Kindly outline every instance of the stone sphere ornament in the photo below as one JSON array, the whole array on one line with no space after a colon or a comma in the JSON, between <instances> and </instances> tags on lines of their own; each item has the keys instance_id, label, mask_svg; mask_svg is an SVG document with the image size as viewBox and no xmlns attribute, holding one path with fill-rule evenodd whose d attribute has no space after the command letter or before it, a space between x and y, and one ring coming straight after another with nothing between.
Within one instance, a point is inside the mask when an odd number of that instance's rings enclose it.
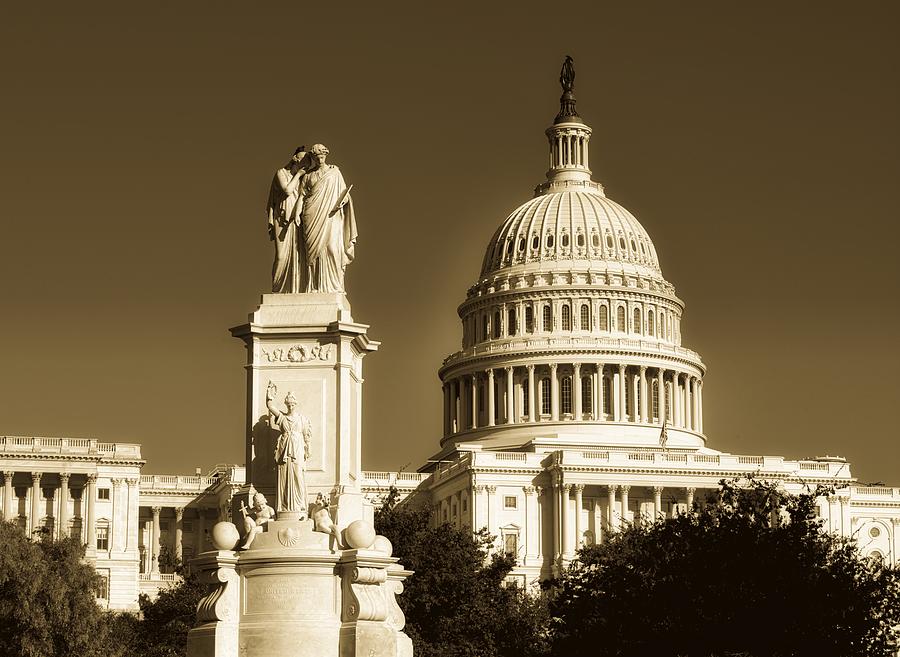
<instances>
[{"instance_id":1,"label":"stone sphere ornament","mask_svg":"<svg viewBox=\"0 0 900 657\"><path fill-rule=\"evenodd\" d=\"M382 535L377 535L374 540L373 549L378 552L388 557L392 556L393 548L391 541L386 537Z\"/></svg>"},{"instance_id":2,"label":"stone sphere ornament","mask_svg":"<svg viewBox=\"0 0 900 657\"><path fill-rule=\"evenodd\" d=\"M363 520L355 520L344 531L344 536L345 542L350 548L361 549L367 549L376 541L376 533L372 525Z\"/></svg>"},{"instance_id":3,"label":"stone sphere ornament","mask_svg":"<svg viewBox=\"0 0 900 657\"><path fill-rule=\"evenodd\" d=\"M240 536L237 528L232 522L222 522L215 523L210 532L210 539L214 547L218 550L234 550L240 540Z\"/></svg>"}]
</instances>

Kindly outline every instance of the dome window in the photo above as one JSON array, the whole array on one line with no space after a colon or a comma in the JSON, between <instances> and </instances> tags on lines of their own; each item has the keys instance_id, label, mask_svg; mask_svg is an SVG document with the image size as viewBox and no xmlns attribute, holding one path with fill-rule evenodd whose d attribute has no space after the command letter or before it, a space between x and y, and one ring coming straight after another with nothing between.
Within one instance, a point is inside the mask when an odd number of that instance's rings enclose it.
<instances>
[{"instance_id":1,"label":"dome window","mask_svg":"<svg viewBox=\"0 0 900 657\"><path fill-rule=\"evenodd\" d=\"M619 305L616 310L616 329L624 333L627 330L626 323L625 306Z\"/></svg>"},{"instance_id":2,"label":"dome window","mask_svg":"<svg viewBox=\"0 0 900 657\"><path fill-rule=\"evenodd\" d=\"M498 339L502 336L501 329L501 315L499 311L495 311L493 318L493 339Z\"/></svg>"},{"instance_id":3,"label":"dome window","mask_svg":"<svg viewBox=\"0 0 900 657\"><path fill-rule=\"evenodd\" d=\"M541 381L541 414L548 416L551 414L551 392L550 377L544 377Z\"/></svg>"},{"instance_id":4,"label":"dome window","mask_svg":"<svg viewBox=\"0 0 900 657\"><path fill-rule=\"evenodd\" d=\"M619 236L619 245L621 250L626 250L626 243L624 237Z\"/></svg>"},{"instance_id":5,"label":"dome window","mask_svg":"<svg viewBox=\"0 0 900 657\"><path fill-rule=\"evenodd\" d=\"M525 331L528 333L534 333L534 314L532 306L526 306L525 311Z\"/></svg>"},{"instance_id":6,"label":"dome window","mask_svg":"<svg viewBox=\"0 0 900 657\"><path fill-rule=\"evenodd\" d=\"M640 249L642 254L645 255L646 255L646 253L645 246L643 242L640 242Z\"/></svg>"},{"instance_id":7,"label":"dome window","mask_svg":"<svg viewBox=\"0 0 900 657\"><path fill-rule=\"evenodd\" d=\"M567 233L563 233L561 237L561 244L563 248L568 248L569 244L569 236Z\"/></svg>"},{"instance_id":8,"label":"dome window","mask_svg":"<svg viewBox=\"0 0 900 657\"><path fill-rule=\"evenodd\" d=\"M631 244L631 248L633 252L637 252L637 246L635 241L632 237L630 244Z\"/></svg>"},{"instance_id":9,"label":"dome window","mask_svg":"<svg viewBox=\"0 0 900 657\"><path fill-rule=\"evenodd\" d=\"M614 247L613 237L611 235L607 234L606 239L607 248L609 249L613 249Z\"/></svg>"},{"instance_id":10,"label":"dome window","mask_svg":"<svg viewBox=\"0 0 900 657\"><path fill-rule=\"evenodd\" d=\"M571 415L572 413L572 378L568 376L562 377L561 386L561 413Z\"/></svg>"},{"instance_id":11,"label":"dome window","mask_svg":"<svg viewBox=\"0 0 900 657\"><path fill-rule=\"evenodd\" d=\"M649 310L647 320L647 329L648 333L651 337L654 336L654 314L652 310Z\"/></svg>"},{"instance_id":12,"label":"dome window","mask_svg":"<svg viewBox=\"0 0 900 657\"><path fill-rule=\"evenodd\" d=\"M592 234L592 244L595 249L600 247L600 240L599 236L596 232Z\"/></svg>"},{"instance_id":13,"label":"dome window","mask_svg":"<svg viewBox=\"0 0 900 657\"><path fill-rule=\"evenodd\" d=\"M592 378L591 376L583 376L581 379L582 413L591 414L593 411L593 406L592 401L593 401ZM576 418L578 421L584 418Z\"/></svg>"},{"instance_id":14,"label":"dome window","mask_svg":"<svg viewBox=\"0 0 900 657\"><path fill-rule=\"evenodd\" d=\"M563 331L572 331L571 318L571 307L567 304L562 306L561 311L561 323Z\"/></svg>"},{"instance_id":15,"label":"dome window","mask_svg":"<svg viewBox=\"0 0 900 657\"><path fill-rule=\"evenodd\" d=\"M540 244L540 239L538 235L534 235L532 238L532 248L533 250L537 250L539 248Z\"/></svg>"},{"instance_id":16,"label":"dome window","mask_svg":"<svg viewBox=\"0 0 900 657\"><path fill-rule=\"evenodd\" d=\"M639 308L635 308L633 314L633 331L636 333L642 333L642 321L641 311Z\"/></svg>"},{"instance_id":17,"label":"dome window","mask_svg":"<svg viewBox=\"0 0 900 657\"><path fill-rule=\"evenodd\" d=\"M516 335L517 331L517 324L516 309L511 307L508 311L508 318L507 333L510 337Z\"/></svg>"},{"instance_id":18,"label":"dome window","mask_svg":"<svg viewBox=\"0 0 900 657\"><path fill-rule=\"evenodd\" d=\"M481 337L482 341L487 341L489 337L489 326L488 317L483 314L481 323L482 327Z\"/></svg>"},{"instance_id":19,"label":"dome window","mask_svg":"<svg viewBox=\"0 0 900 657\"><path fill-rule=\"evenodd\" d=\"M547 248L553 248L554 244L554 236L552 233L548 233L546 239L546 244Z\"/></svg>"},{"instance_id":20,"label":"dome window","mask_svg":"<svg viewBox=\"0 0 900 657\"><path fill-rule=\"evenodd\" d=\"M542 312L542 331L548 332L552 330L552 320L551 309L549 305L544 305Z\"/></svg>"},{"instance_id":21,"label":"dome window","mask_svg":"<svg viewBox=\"0 0 900 657\"><path fill-rule=\"evenodd\" d=\"M583 304L581 307L580 316L580 320L581 324L580 328L584 331L591 331L591 322L590 309L588 304Z\"/></svg>"},{"instance_id":22,"label":"dome window","mask_svg":"<svg viewBox=\"0 0 900 657\"><path fill-rule=\"evenodd\" d=\"M609 331L609 324L608 309L606 305L602 305L600 308L600 331Z\"/></svg>"},{"instance_id":23,"label":"dome window","mask_svg":"<svg viewBox=\"0 0 900 657\"><path fill-rule=\"evenodd\" d=\"M526 244L526 240L524 237L520 237L520 238L518 242L518 251L520 252L524 251Z\"/></svg>"},{"instance_id":24,"label":"dome window","mask_svg":"<svg viewBox=\"0 0 900 657\"><path fill-rule=\"evenodd\" d=\"M585 245L585 239L583 234L582 233L578 233L576 237L576 243L578 247L583 248Z\"/></svg>"}]
</instances>

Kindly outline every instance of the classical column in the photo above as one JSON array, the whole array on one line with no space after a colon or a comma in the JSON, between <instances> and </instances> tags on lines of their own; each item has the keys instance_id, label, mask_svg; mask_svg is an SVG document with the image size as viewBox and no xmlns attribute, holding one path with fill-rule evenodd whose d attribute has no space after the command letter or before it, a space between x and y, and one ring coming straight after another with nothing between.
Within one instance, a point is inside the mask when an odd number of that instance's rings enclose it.
<instances>
[{"instance_id":1,"label":"classical column","mask_svg":"<svg viewBox=\"0 0 900 657\"><path fill-rule=\"evenodd\" d=\"M552 515L552 561L556 560L562 555L561 538L561 506L560 502L561 496L561 484L557 481L553 481L552 486L553 490L551 507Z\"/></svg>"},{"instance_id":2,"label":"classical column","mask_svg":"<svg viewBox=\"0 0 900 657\"><path fill-rule=\"evenodd\" d=\"M646 372L647 368L646 366L640 366L640 423L648 423L648 388Z\"/></svg>"},{"instance_id":3,"label":"classical column","mask_svg":"<svg viewBox=\"0 0 900 657\"><path fill-rule=\"evenodd\" d=\"M129 552L134 550L138 532L137 519L138 514L133 514L132 511L135 508L139 493L139 484L140 480L137 478L126 478L127 492L127 511L126 534L125 550Z\"/></svg>"},{"instance_id":4,"label":"classical column","mask_svg":"<svg viewBox=\"0 0 900 657\"><path fill-rule=\"evenodd\" d=\"M159 574L160 538L160 517L161 507L157 506L153 506L151 510L153 519L151 539L151 572L155 574Z\"/></svg>"},{"instance_id":5,"label":"classical column","mask_svg":"<svg viewBox=\"0 0 900 657\"><path fill-rule=\"evenodd\" d=\"M703 432L703 417L702 394L702 379L697 379L695 386L696 397L697 413L696 419L697 421L697 430L701 435Z\"/></svg>"},{"instance_id":6,"label":"classical column","mask_svg":"<svg viewBox=\"0 0 900 657\"><path fill-rule=\"evenodd\" d=\"M570 492L572 485L564 482L561 487L561 528L562 548L563 558L570 558L573 552L572 548L571 535L569 521Z\"/></svg>"},{"instance_id":7,"label":"classical column","mask_svg":"<svg viewBox=\"0 0 900 657\"><path fill-rule=\"evenodd\" d=\"M661 496L663 491L663 486L653 486L654 502L654 506L655 516L654 520L660 518L664 517L662 506Z\"/></svg>"},{"instance_id":8,"label":"classical column","mask_svg":"<svg viewBox=\"0 0 900 657\"><path fill-rule=\"evenodd\" d=\"M17 515L17 511L14 507L14 490L13 485L14 471L4 471L4 520L9 521L14 520L14 514Z\"/></svg>"},{"instance_id":9,"label":"classical column","mask_svg":"<svg viewBox=\"0 0 900 657\"><path fill-rule=\"evenodd\" d=\"M575 533L576 539L575 544L577 549L582 546L583 538L582 513L584 484L574 484L575 494Z\"/></svg>"},{"instance_id":10,"label":"classical column","mask_svg":"<svg viewBox=\"0 0 900 657\"><path fill-rule=\"evenodd\" d=\"M515 416L515 399L513 389L513 367L507 366L505 368L506 386L506 424L513 424Z\"/></svg>"},{"instance_id":11,"label":"classical column","mask_svg":"<svg viewBox=\"0 0 900 657\"><path fill-rule=\"evenodd\" d=\"M532 508L535 489L532 485L523 487L524 497L524 511L525 525L524 529L525 553L525 564L529 565L534 556L533 551L535 543L531 536L535 523L532 518L533 510Z\"/></svg>"},{"instance_id":12,"label":"classical column","mask_svg":"<svg viewBox=\"0 0 900 657\"><path fill-rule=\"evenodd\" d=\"M559 421L559 385L557 375L557 370L558 364L554 363L549 364L550 372L551 394L551 421Z\"/></svg>"},{"instance_id":13,"label":"classical column","mask_svg":"<svg viewBox=\"0 0 900 657\"><path fill-rule=\"evenodd\" d=\"M444 382L442 386L443 396L443 436L446 437L451 434L450 407L450 386L449 382Z\"/></svg>"},{"instance_id":14,"label":"classical column","mask_svg":"<svg viewBox=\"0 0 900 657\"><path fill-rule=\"evenodd\" d=\"M694 500L695 488L691 487L686 487L686 498L687 512L692 514Z\"/></svg>"},{"instance_id":15,"label":"classical column","mask_svg":"<svg viewBox=\"0 0 900 657\"><path fill-rule=\"evenodd\" d=\"M673 424L677 427L682 426L681 415L681 391L679 383L680 373L676 371L677 372L673 372L672 383Z\"/></svg>"},{"instance_id":16,"label":"classical column","mask_svg":"<svg viewBox=\"0 0 900 657\"><path fill-rule=\"evenodd\" d=\"M627 421L627 416L628 410L626 406L626 387L627 383L626 378L626 364L619 364L618 369L618 390L619 396L618 403L619 407L617 421Z\"/></svg>"},{"instance_id":17,"label":"classical column","mask_svg":"<svg viewBox=\"0 0 900 657\"><path fill-rule=\"evenodd\" d=\"M535 366L532 364L526 366L528 374L528 409L529 419L532 423L537 421L536 408L535 381L534 372Z\"/></svg>"},{"instance_id":18,"label":"classical column","mask_svg":"<svg viewBox=\"0 0 900 657\"><path fill-rule=\"evenodd\" d=\"M96 516L95 512L96 494L96 474L89 474L87 477L86 486L83 488L82 497L87 496L87 505L86 532L88 549L96 551Z\"/></svg>"},{"instance_id":19,"label":"classical column","mask_svg":"<svg viewBox=\"0 0 900 657\"><path fill-rule=\"evenodd\" d=\"M658 408L658 420L661 425L666 417L666 403L664 370L660 367L657 371Z\"/></svg>"},{"instance_id":20,"label":"classical column","mask_svg":"<svg viewBox=\"0 0 900 657\"><path fill-rule=\"evenodd\" d=\"M620 487L622 492L621 499L622 497L621 506L622 504L621 520L621 527L626 527L629 522L628 518L629 500L629 495L630 485L624 485Z\"/></svg>"},{"instance_id":21,"label":"classical column","mask_svg":"<svg viewBox=\"0 0 900 657\"><path fill-rule=\"evenodd\" d=\"M470 493L469 498L471 510L472 526L474 532L481 528L478 522L478 515L477 511L479 500L479 493L483 487L473 484L470 488Z\"/></svg>"},{"instance_id":22,"label":"classical column","mask_svg":"<svg viewBox=\"0 0 900 657\"><path fill-rule=\"evenodd\" d=\"M608 498L607 521L606 531L611 532L615 530L616 526L615 518L616 508L616 493L618 486L614 485L608 485Z\"/></svg>"},{"instance_id":23,"label":"classical column","mask_svg":"<svg viewBox=\"0 0 900 657\"><path fill-rule=\"evenodd\" d=\"M112 509L109 527L108 545L111 552L117 552L121 550L120 546L121 540L121 526L120 519L122 503L121 498L121 489L124 483L123 478L111 478L112 485L111 498ZM126 508L125 518L127 519L127 510Z\"/></svg>"},{"instance_id":24,"label":"classical column","mask_svg":"<svg viewBox=\"0 0 900 657\"><path fill-rule=\"evenodd\" d=\"M686 429L693 430L693 419L691 397L691 392L690 388L691 384L691 377L685 373L684 389L684 425Z\"/></svg>"},{"instance_id":25,"label":"classical column","mask_svg":"<svg viewBox=\"0 0 900 657\"><path fill-rule=\"evenodd\" d=\"M197 539L196 543L197 547L197 554L201 553L205 551L206 542L205 519L204 510L201 508L197 508L197 523L195 531Z\"/></svg>"},{"instance_id":26,"label":"classical column","mask_svg":"<svg viewBox=\"0 0 900 657\"><path fill-rule=\"evenodd\" d=\"M478 427L477 416L477 379L475 374L472 374L470 381L470 428L474 429Z\"/></svg>"},{"instance_id":27,"label":"classical column","mask_svg":"<svg viewBox=\"0 0 900 657\"><path fill-rule=\"evenodd\" d=\"M695 376L690 379L691 385L692 415L692 430L697 431L699 430L699 422L698 415L699 407L697 391L698 387L698 380Z\"/></svg>"},{"instance_id":28,"label":"classical column","mask_svg":"<svg viewBox=\"0 0 900 657\"><path fill-rule=\"evenodd\" d=\"M594 383L592 393L594 404L594 419L599 421L605 419L603 404L603 363L596 363L596 370L594 374Z\"/></svg>"},{"instance_id":29,"label":"classical column","mask_svg":"<svg viewBox=\"0 0 900 657\"><path fill-rule=\"evenodd\" d=\"M180 562L183 557L183 517L184 507L176 507L175 510L176 523L175 528L175 558Z\"/></svg>"},{"instance_id":30,"label":"classical column","mask_svg":"<svg viewBox=\"0 0 900 657\"><path fill-rule=\"evenodd\" d=\"M486 522L489 532L494 532L494 527L496 514L493 512L494 496L496 492L496 486L490 485L485 486L486 500Z\"/></svg>"},{"instance_id":31,"label":"classical column","mask_svg":"<svg viewBox=\"0 0 900 657\"><path fill-rule=\"evenodd\" d=\"M70 473L66 472L59 472L60 484L59 495L60 499L59 514L56 525L58 525L57 536L61 538L67 536L69 491L69 485Z\"/></svg>"},{"instance_id":32,"label":"classical column","mask_svg":"<svg viewBox=\"0 0 900 657\"><path fill-rule=\"evenodd\" d=\"M493 368L489 368L487 371L487 412L488 416L487 421L488 426L495 426L495 377Z\"/></svg>"},{"instance_id":33,"label":"classical column","mask_svg":"<svg viewBox=\"0 0 900 657\"><path fill-rule=\"evenodd\" d=\"M845 496L839 496L839 500L841 509L841 536L850 537L852 532L852 525L851 521L849 497Z\"/></svg>"},{"instance_id":34,"label":"classical column","mask_svg":"<svg viewBox=\"0 0 900 657\"><path fill-rule=\"evenodd\" d=\"M544 497L544 488L540 486L535 486L536 516L536 540L535 544L537 557L540 561L543 555L543 514L541 501Z\"/></svg>"},{"instance_id":35,"label":"classical column","mask_svg":"<svg viewBox=\"0 0 900 657\"><path fill-rule=\"evenodd\" d=\"M29 536L40 527L39 523L40 519L40 507L41 493L40 482L42 473L38 472L31 472L32 482L31 505L29 523Z\"/></svg>"},{"instance_id":36,"label":"classical column","mask_svg":"<svg viewBox=\"0 0 900 657\"><path fill-rule=\"evenodd\" d=\"M575 363L573 367L574 368L573 377L573 385L572 387L574 399L573 398L574 418L575 421L580 421L583 419L582 398L582 387L580 371L580 363Z\"/></svg>"}]
</instances>

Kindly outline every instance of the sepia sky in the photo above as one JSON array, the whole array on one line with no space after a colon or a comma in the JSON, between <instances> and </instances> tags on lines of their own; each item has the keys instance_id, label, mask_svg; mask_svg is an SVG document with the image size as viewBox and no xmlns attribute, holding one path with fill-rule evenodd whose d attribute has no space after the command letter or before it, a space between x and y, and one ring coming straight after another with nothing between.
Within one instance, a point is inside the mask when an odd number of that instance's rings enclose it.
<instances>
[{"instance_id":1,"label":"sepia sky","mask_svg":"<svg viewBox=\"0 0 900 657\"><path fill-rule=\"evenodd\" d=\"M900 485L900 269L897 191L900 181L900 41L897 3L536 3L329 3L161 3L24 3L5 9L0 31L0 434L90 437L143 444L147 473L186 473L244 459L244 348L226 329L244 322L270 284L272 247L266 236L264 207L272 175L298 144L325 143L353 189L360 236L347 284L354 315L383 347L365 361L363 465L368 469L415 468L438 449L442 402L437 367L461 342L456 308L477 276L485 246L498 224L541 183L546 165L545 129L558 111L558 69L566 53L575 57L578 111L594 131L590 163L610 197L634 212L659 251L663 273L686 303L682 343L700 353L709 369L704 385L704 424L710 447L742 454L845 455L858 479Z\"/></svg>"}]
</instances>

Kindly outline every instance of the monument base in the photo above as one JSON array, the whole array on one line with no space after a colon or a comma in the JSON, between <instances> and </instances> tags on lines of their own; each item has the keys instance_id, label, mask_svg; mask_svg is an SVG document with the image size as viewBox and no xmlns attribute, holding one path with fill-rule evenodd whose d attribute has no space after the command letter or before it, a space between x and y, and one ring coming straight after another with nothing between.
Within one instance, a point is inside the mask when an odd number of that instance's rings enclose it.
<instances>
[{"instance_id":1,"label":"monument base","mask_svg":"<svg viewBox=\"0 0 900 657\"><path fill-rule=\"evenodd\" d=\"M405 621L395 597L402 589L402 581L412 573L401 567L387 549L339 549L332 536L314 530L314 521L275 520L268 522L245 551L221 550L204 553L191 563L210 590L198 606L197 624L188 635L188 657L412 657L412 642L402 631ZM389 546L389 542L375 540L375 546Z\"/></svg>"}]
</instances>

